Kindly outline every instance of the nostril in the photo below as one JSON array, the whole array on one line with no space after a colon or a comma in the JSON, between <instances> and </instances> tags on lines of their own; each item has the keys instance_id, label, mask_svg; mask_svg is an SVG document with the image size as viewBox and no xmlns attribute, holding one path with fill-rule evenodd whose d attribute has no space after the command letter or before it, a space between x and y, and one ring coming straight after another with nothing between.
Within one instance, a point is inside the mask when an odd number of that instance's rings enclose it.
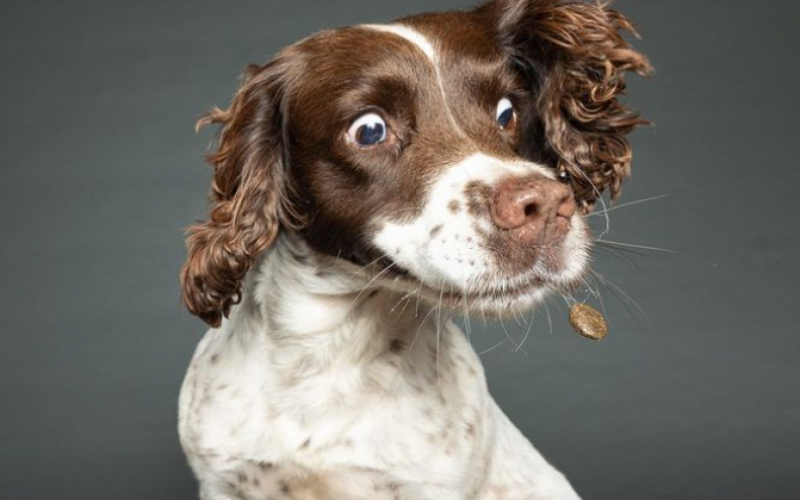
<instances>
[{"instance_id":1,"label":"nostril","mask_svg":"<svg viewBox=\"0 0 800 500\"><path fill-rule=\"evenodd\" d=\"M526 218L528 218L532 217L536 215L538 210L536 204L532 203L528 204L524 207L524 213Z\"/></svg>"}]
</instances>

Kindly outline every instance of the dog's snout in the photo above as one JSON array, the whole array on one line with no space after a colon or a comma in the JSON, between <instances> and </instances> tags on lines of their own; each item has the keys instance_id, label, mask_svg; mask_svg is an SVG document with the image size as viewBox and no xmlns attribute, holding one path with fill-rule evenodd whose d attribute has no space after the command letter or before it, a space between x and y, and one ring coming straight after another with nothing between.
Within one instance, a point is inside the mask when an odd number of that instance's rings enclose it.
<instances>
[{"instance_id":1,"label":"dog's snout","mask_svg":"<svg viewBox=\"0 0 800 500\"><path fill-rule=\"evenodd\" d=\"M547 244L564 237L570 225L570 221L576 210L576 205L572 191L567 185L537 174L521 178L506 179L498 184L490 201L490 213L493 221L500 229L517 232L523 243L532 243Z\"/></svg>"}]
</instances>

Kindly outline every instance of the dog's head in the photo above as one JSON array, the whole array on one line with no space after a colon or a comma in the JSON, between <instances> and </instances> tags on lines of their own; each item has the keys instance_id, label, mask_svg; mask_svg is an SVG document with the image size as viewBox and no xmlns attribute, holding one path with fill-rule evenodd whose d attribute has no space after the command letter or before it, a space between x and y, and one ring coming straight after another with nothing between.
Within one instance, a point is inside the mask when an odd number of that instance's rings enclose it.
<instances>
[{"instance_id":1,"label":"dog's head","mask_svg":"<svg viewBox=\"0 0 800 500\"><path fill-rule=\"evenodd\" d=\"M619 102L625 72L648 73L650 64L620 34L632 28L623 16L601 4L553 0L495 0L473 11L415 16L386 25L357 26L319 33L280 52L268 65L250 67L228 110L215 110L203 121L222 124L218 151L209 158L215 169L210 220L189 229L189 257L182 274L184 300L190 310L215 327L239 299L241 283L252 262L285 230L298 235L314 250L384 274L400 286L443 301L469 300L495 313L511 304L530 306L550 289L568 286L579 280L587 265L590 238L583 216L606 188L615 198L630 170L631 154L626 135L642 121Z\"/></svg>"}]
</instances>

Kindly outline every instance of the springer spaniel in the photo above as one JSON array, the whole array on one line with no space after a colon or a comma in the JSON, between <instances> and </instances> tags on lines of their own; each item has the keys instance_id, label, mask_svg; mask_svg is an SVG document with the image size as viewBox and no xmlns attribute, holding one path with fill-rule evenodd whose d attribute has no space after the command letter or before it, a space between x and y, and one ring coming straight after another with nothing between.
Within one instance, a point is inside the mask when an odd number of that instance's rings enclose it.
<instances>
[{"instance_id":1,"label":"springer spaniel","mask_svg":"<svg viewBox=\"0 0 800 500\"><path fill-rule=\"evenodd\" d=\"M450 318L452 314L502 315L537 305L552 291L573 288L587 270L591 238L584 217L606 188L615 197L630 169L631 153L626 134L643 122L619 101L626 71L647 75L651 66L620 34L633 28L626 18L604 4L557 0L494 0L472 11L418 15L383 25L363 25L321 32L285 49L264 66L250 66L228 110L216 109L198 124L221 123L218 150L209 157L214 167L211 217L188 231L188 260L182 272L183 299L188 309L212 327L199 345L181 390L179 427L182 445L199 482L202 500L374 499L431 500L547 500L579 498L569 483L534 448L491 399L478 355Z\"/></svg>"}]
</instances>

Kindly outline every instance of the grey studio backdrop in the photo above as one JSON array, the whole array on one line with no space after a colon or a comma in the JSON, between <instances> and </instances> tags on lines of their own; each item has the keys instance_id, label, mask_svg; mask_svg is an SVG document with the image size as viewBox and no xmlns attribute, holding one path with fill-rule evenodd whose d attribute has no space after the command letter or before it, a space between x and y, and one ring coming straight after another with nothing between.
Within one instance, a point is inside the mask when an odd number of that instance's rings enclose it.
<instances>
[{"instance_id":1,"label":"grey studio backdrop","mask_svg":"<svg viewBox=\"0 0 800 500\"><path fill-rule=\"evenodd\" d=\"M349 1L61 1L3 2L0 12L0 385L0 499L176 500L197 498L195 484L181 454L176 431L176 401L182 376L204 326L179 306L178 271L184 256L182 229L204 213L211 172L200 162L212 133L194 134L194 119L212 104L226 104L246 63L266 61L280 48L322 28L385 20L427 10L471 7L472 0ZM492 391L508 414L587 499L776 499L800 499L800 330L798 326L799 240L797 218L800 70L798 63L800 3L790 0L620 0L616 6L635 20L644 38L638 44L659 70L654 81L633 81L630 101L657 125L635 133L635 176L626 188L622 203L667 194L671 196L610 212L610 240L676 251L598 252L595 267L639 306L611 286L601 288L613 332L602 345L583 340L568 327L564 302L551 300L552 334L544 310L535 316L533 331L519 351L514 347L526 330L510 320L504 326L473 321L474 341L485 362ZM594 216L592 226L601 231L605 221Z\"/></svg>"}]
</instances>

